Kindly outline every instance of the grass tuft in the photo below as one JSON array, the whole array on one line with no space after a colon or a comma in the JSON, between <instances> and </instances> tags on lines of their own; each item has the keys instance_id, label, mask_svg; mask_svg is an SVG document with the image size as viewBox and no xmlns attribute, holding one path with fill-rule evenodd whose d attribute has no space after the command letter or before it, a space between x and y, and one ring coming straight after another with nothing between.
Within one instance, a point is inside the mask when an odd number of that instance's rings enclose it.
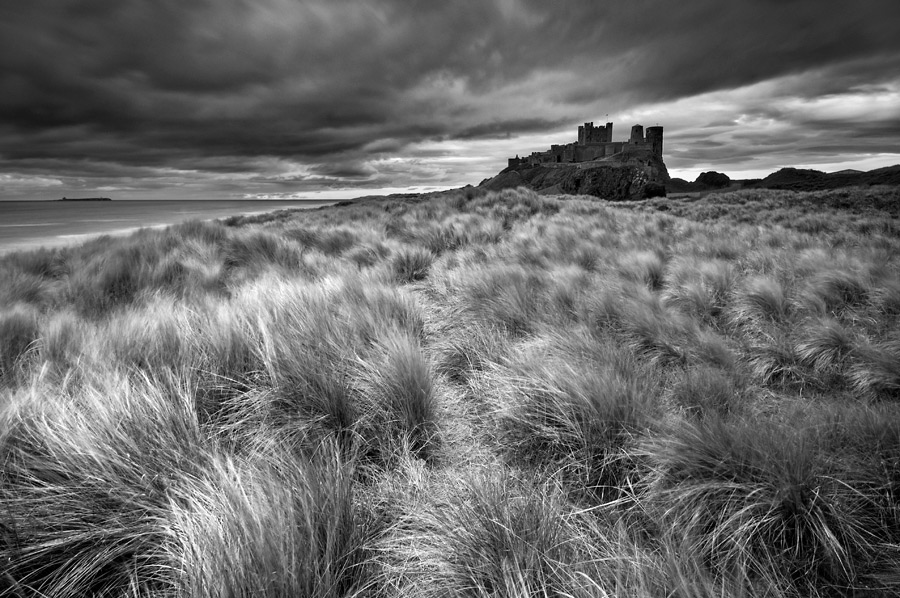
<instances>
[{"instance_id":1,"label":"grass tuft","mask_svg":"<svg viewBox=\"0 0 900 598\"><path fill-rule=\"evenodd\" d=\"M741 415L745 406L740 386L733 376L719 368L704 366L687 370L682 377L674 386L672 390L672 400L678 405L684 408L690 413L701 419L709 415L724 417Z\"/></svg>"},{"instance_id":2,"label":"grass tuft","mask_svg":"<svg viewBox=\"0 0 900 598\"><path fill-rule=\"evenodd\" d=\"M371 548L382 532L379 521L368 516L354 504L352 466L341 461L335 449L324 446L321 453L310 460L301 460L276 453L245 461L219 459L212 464L206 476L189 482L178 503L173 504L167 530L174 541L169 548L170 561L178 564L176 588L180 595L204 597L261 595L339 597L357 595L370 589L374 573L371 564Z\"/></svg>"},{"instance_id":3,"label":"grass tuft","mask_svg":"<svg viewBox=\"0 0 900 598\"><path fill-rule=\"evenodd\" d=\"M414 556L422 564L408 575L408 586L401 589L406 593L423 596L498 596L589 595L592 588L592 552L586 537L579 529L577 513L567 507L563 498L552 488L532 488L496 474L468 480L461 485L440 508L422 517L424 521L416 521L416 527L425 526L424 533L418 533L408 539L408 551L416 544Z\"/></svg>"},{"instance_id":4,"label":"grass tuft","mask_svg":"<svg viewBox=\"0 0 900 598\"><path fill-rule=\"evenodd\" d=\"M3 453L0 492L6 581L14 591L59 596L147 594L172 588L171 563L164 554L168 541L164 525L176 487L185 476L198 475L207 463L191 413L182 400L164 397L147 384L135 386L123 380L107 380L87 386L76 398L35 389L19 394L1 415L0 449Z\"/></svg>"},{"instance_id":5,"label":"grass tuft","mask_svg":"<svg viewBox=\"0 0 900 598\"><path fill-rule=\"evenodd\" d=\"M666 274L667 282L662 294L666 304L680 309L686 313L716 327L722 327L721 319L736 279L733 266L722 260L698 261L694 259L677 259L670 267Z\"/></svg>"},{"instance_id":6,"label":"grass tuft","mask_svg":"<svg viewBox=\"0 0 900 598\"><path fill-rule=\"evenodd\" d=\"M469 297L468 306L485 324L500 326L513 336L522 335L534 331L541 311L540 307L545 283L544 278L539 272L524 268L506 267L496 267L475 273L467 283Z\"/></svg>"},{"instance_id":7,"label":"grass tuft","mask_svg":"<svg viewBox=\"0 0 900 598\"><path fill-rule=\"evenodd\" d=\"M434 255L429 250L420 248L404 248L394 255L391 262L392 269L397 279L401 284L414 282L422 280L427 277L430 268L434 260Z\"/></svg>"},{"instance_id":8,"label":"grass tuft","mask_svg":"<svg viewBox=\"0 0 900 598\"><path fill-rule=\"evenodd\" d=\"M625 255L620 261L620 270L624 278L643 284L652 290L659 290L663 284L665 267L664 261L657 253L644 251Z\"/></svg>"},{"instance_id":9,"label":"grass tuft","mask_svg":"<svg viewBox=\"0 0 900 598\"><path fill-rule=\"evenodd\" d=\"M750 346L747 360L753 377L762 384L776 386L782 388L792 385L799 385L804 379L804 370L796 348L781 332L773 335L764 337L760 343Z\"/></svg>"},{"instance_id":10,"label":"grass tuft","mask_svg":"<svg viewBox=\"0 0 900 598\"><path fill-rule=\"evenodd\" d=\"M848 377L853 387L865 395L880 398L896 398L900 396L900 343L895 340L874 344L865 345L859 348L858 355L849 368Z\"/></svg>"},{"instance_id":11,"label":"grass tuft","mask_svg":"<svg viewBox=\"0 0 900 598\"><path fill-rule=\"evenodd\" d=\"M279 266L288 270L295 270L298 266L300 258L300 252L296 248L268 232L260 231L231 236L225 249L225 265L230 268L254 269L267 267L271 265Z\"/></svg>"},{"instance_id":12,"label":"grass tuft","mask_svg":"<svg viewBox=\"0 0 900 598\"><path fill-rule=\"evenodd\" d=\"M18 370L25 356L35 345L40 333L38 314L35 309L24 305L17 305L12 309L0 314L0 383L11 386L17 377Z\"/></svg>"},{"instance_id":13,"label":"grass tuft","mask_svg":"<svg viewBox=\"0 0 900 598\"><path fill-rule=\"evenodd\" d=\"M847 365L848 359L856 350L856 340L840 323L832 318L827 317L804 327L804 333L800 340L796 343L795 352L800 362L810 368L821 377L823 384L832 384L839 383L845 372Z\"/></svg>"},{"instance_id":14,"label":"grass tuft","mask_svg":"<svg viewBox=\"0 0 900 598\"><path fill-rule=\"evenodd\" d=\"M572 486L600 496L614 496L626 485L630 471L626 456L631 444L651 426L656 408L653 395L636 365L612 346L597 350L598 359L588 368L579 368L540 352L510 363L507 369L493 369L497 384L506 386L508 395L498 414L502 445L513 462L558 472Z\"/></svg>"},{"instance_id":15,"label":"grass tuft","mask_svg":"<svg viewBox=\"0 0 900 598\"><path fill-rule=\"evenodd\" d=\"M808 289L809 296L807 300L811 303L817 303L826 314L841 315L844 310L854 308L863 305L868 297L868 284L860 274L847 270L835 269L830 269L816 275L810 282Z\"/></svg>"},{"instance_id":16,"label":"grass tuft","mask_svg":"<svg viewBox=\"0 0 900 598\"><path fill-rule=\"evenodd\" d=\"M362 365L359 382L364 398L364 411L361 424L363 437L382 462L388 461L398 450L407 447L415 457L428 461L435 457L438 444L436 395L432 369L417 341L406 334L392 333L379 340L376 355Z\"/></svg>"},{"instance_id":17,"label":"grass tuft","mask_svg":"<svg viewBox=\"0 0 900 598\"><path fill-rule=\"evenodd\" d=\"M96 254L80 269L75 271L69 280L69 294L78 312L87 318L98 318L118 307L132 303L137 297L141 289L140 277L145 270L150 256L144 256L138 246L123 246L118 252Z\"/></svg>"},{"instance_id":18,"label":"grass tuft","mask_svg":"<svg viewBox=\"0 0 900 598\"><path fill-rule=\"evenodd\" d=\"M845 496L849 491L828 477L817 451L815 435L774 424L749 426L745 422L729 423L711 416L699 422L681 422L664 436L649 439L644 446L651 469L647 484L647 500L658 505L656 513L661 525L685 534L690 551L718 575L734 575L737 571L749 588L758 580L783 580L784 585L799 585L803 590L824 585L845 586L857 581L857 557L871 553L877 548L868 542L869 533L846 507Z\"/></svg>"},{"instance_id":19,"label":"grass tuft","mask_svg":"<svg viewBox=\"0 0 900 598\"><path fill-rule=\"evenodd\" d=\"M43 324L40 335L40 361L54 365L61 371L65 371L74 367L83 352L83 348L88 338L88 334L80 318L72 312L66 311L55 314Z\"/></svg>"},{"instance_id":20,"label":"grass tuft","mask_svg":"<svg viewBox=\"0 0 900 598\"><path fill-rule=\"evenodd\" d=\"M734 315L735 323L741 325L745 320L778 323L783 322L788 316L790 312L790 304L781 284L770 278L757 276L745 281L744 288L740 291Z\"/></svg>"}]
</instances>

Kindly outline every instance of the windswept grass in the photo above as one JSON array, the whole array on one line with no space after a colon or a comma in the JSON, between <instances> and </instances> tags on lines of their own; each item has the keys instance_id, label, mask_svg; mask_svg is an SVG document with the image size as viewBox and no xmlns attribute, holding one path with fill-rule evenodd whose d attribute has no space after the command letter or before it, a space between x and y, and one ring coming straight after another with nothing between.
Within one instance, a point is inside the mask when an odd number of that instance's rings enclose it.
<instances>
[{"instance_id":1,"label":"windswept grass","mask_svg":"<svg viewBox=\"0 0 900 598\"><path fill-rule=\"evenodd\" d=\"M508 477L489 474L457 483L445 501L436 508L414 513L415 518L408 521L409 532L399 534L390 550L404 557L395 575L401 580L400 594L410 596L540 596L545 595L588 596L600 589L594 585L598 563L584 515L568 505L563 495L551 485L535 487Z\"/></svg>"},{"instance_id":2,"label":"windswept grass","mask_svg":"<svg viewBox=\"0 0 900 598\"><path fill-rule=\"evenodd\" d=\"M591 347L592 355L579 357L566 351L566 338L556 338L546 346L532 349L489 374L489 379L502 399L497 414L503 449L512 462L538 466L549 474L559 476L575 488L603 497L615 496L629 485L630 465L627 454L636 440L650 429L657 411L655 392L647 370L639 366L631 355L618 353L612 345Z\"/></svg>"},{"instance_id":3,"label":"windswept grass","mask_svg":"<svg viewBox=\"0 0 900 598\"><path fill-rule=\"evenodd\" d=\"M226 595L304 596L346 596L370 592L373 579L371 546L382 532L381 524L354 504L352 464L343 463L327 446L323 453L308 461L270 453L243 461L224 459L214 462L203 479L191 479L181 502L173 507L166 530L172 541L167 556L170 562L178 564L177 592L181 595L216 597Z\"/></svg>"},{"instance_id":4,"label":"windswept grass","mask_svg":"<svg viewBox=\"0 0 900 598\"><path fill-rule=\"evenodd\" d=\"M783 427L723 423L720 418L710 417L695 423L681 422L667 434L648 441L645 448L650 466L646 503L659 505L657 516L666 528L682 530L692 554L722 572L740 571L749 586L759 579L793 580L816 587L823 583L845 585L856 577L853 554L873 549L865 543L868 534L863 523L842 509L841 488L826 477L808 434Z\"/></svg>"},{"instance_id":5,"label":"windswept grass","mask_svg":"<svg viewBox=\"0 0 900 598\"><path fill-rule=\"evenodd\" d=\"M12 384L17 376L20 367L24 368L23 362L30 350L35 349L39 336L38 314L35 309L27 305L17 304L10 310L0 314L0 383Z\"/></svg>"},{"instance_id":6,"label":"windswept grass","mask_svg":"<svg viewBox=\"0 0 900 598\"><path fill-rule=\"evenodd\" d=\"M726 422L713 416L700 422L680 422L665 434L647 441L644 446L650 467L643 501L666 528L679 531L687 549L704 563L727 576L739 573L746 588L762 582L783 588L794 587L802 593L831 589L840 591L859 586L868 586L888 572L872 566L873 562L884 567L884 557L896 558L895 510L878 497L879 492L860 483L860 476L849 472L824 442L835 440L826 427L800 427L764 421L750 425L745 421ZM842 439L862 430L833 428ZM891 438L884 450L892 451L897 439Z\"/></svg>"},{"instance_id":7,"label":"windswept grass","mask_svg":"<svg viewBox=\"0 0 900 598\"><path fill-rule=\"evenodd\" d=\"M376 439L370 443L371 449L379 453L382 461L386 461L404 447L414 456L428 461L435 455L437 407L432 369L416 339L401 333L391 333L380 339L371 359L362 364L359 377L366 415L362 425L364 437Z\"/></svg>"},{"instance_id":8,"label":"windswept grass","mask_svg":"<svg viewBox=\"0 0 900 598\"><path fill-rule=\"evenodd\" d=\"M587 197L546 197L522 190L460 192L351 202L324 209L184 224L120 238L101 237L78 247L9 254L0 260L0 594L22 596L817 596L893 595L900 590L900 248L895 189L871 188L804 193L759 190L609 205Z\"/></svg>"},{"instance_id":9,"label":"windswept grass","mask_svg":"<svg viewBox=\"0 0 900 598\"><path fill-rule=\"evenodd\" d=\"M666 305L677 307L688 315L700 320L704 323L722 330L727 325L723 318L725 309L736 278L735 265L722 259L699 260L695 258L674 259L666 275L668 282L662 296Z\"/></svg>"},{"instance_id":10,"label":"windswept grass","mask_svg":"<svg viewBox=\"0 0 900 598\"><path fill-rule=\"evenodd\" d=\"M149 384L138 389L125 380L108 378L72 393L62 390L35 388L17 393L3 412L0 443L4 455L0 489L2 504L2 545L6 563L4 575L8 590L23 595L83 596L88 595L122 595L163 590L169 585L171 563L165 558L167 539L162 523L168 518L172 491L180 479L203 472L209 460L208 452L201 448L199 432L182 397L164 397Z\"/></svg>"},{"instance_id":11,"label":"windswept grass","mask_svg":"<svg viewBox=\"0 0 900 598\"><path fill-rule=\"evenodd\" d=\"M428 249L416 248L402 250L394 255L392 262L392 267L400 283L406 283L419 281L425 278L434 260L434 256Z\"/></svg>"}]
</instances>

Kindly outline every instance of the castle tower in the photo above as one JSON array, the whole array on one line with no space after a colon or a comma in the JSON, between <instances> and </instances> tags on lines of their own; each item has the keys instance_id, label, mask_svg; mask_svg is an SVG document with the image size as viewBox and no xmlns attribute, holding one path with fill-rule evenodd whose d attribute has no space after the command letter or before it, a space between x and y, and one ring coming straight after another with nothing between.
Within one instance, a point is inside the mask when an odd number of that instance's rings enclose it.
<instances>
[{"instance_id":1,"label":"castle tower","mask_svg":"<svg viewBox=\"0 0 900 598\"><path fill-rule=\"evenodd\" d=\"M643 129L642 125L634 125L631 129L630 143L640 143L644 142L644 138Z\"/></svg>"},{"instance_id":2,"label":"castle tower","mask_svg":"<svg viewBox=\"0 0 900 598\"><path fill-rule=\"evenodd\" d=\"M661 157L663 150L663 126L654 126L652 127L648 127L646 131L646 140L650 145L653 153Z\"/></svg>"},{"instance_id":3,"label":"castle tower","mask_svg":"<svg viewBox=\"0 0 900 598\"><path fill-rule=\"evenodd\" d=\"M613 142L613 122L607 122L606 125L605 142Z\"/></svg>"},{"instance_id":4,"label":"castle tower","mask_svg":"<svg viewBox=\"0 0 900 598\"><path fill-rule=\"evenodd\" d=\"M578 145L585 145L594 141L594 137L595 133L594 129L593 122L587 122L582 126L578 126Z\"/></svg>"}]
</instances>

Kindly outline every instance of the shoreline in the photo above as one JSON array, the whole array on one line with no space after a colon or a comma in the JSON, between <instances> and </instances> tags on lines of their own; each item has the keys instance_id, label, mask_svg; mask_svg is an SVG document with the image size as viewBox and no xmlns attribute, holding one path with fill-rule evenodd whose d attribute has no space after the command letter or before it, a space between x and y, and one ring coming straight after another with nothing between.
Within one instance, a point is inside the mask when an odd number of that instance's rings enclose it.
<instances>
[{"instance_id":1,"label":"shoreline","mask_svg":"<svg viewBox=\"0 0 900 598\"><path fill-rule=\"evenodd\" d=\"M0 228L4 233L0 239L0 257L19 252L72 247L102 236L126 236L142 229L159 229L191 220L212 221L237 216L254 216L282 210L309 210L336 204L338 200L268 200L266 206L256 206L240 200L221 200L218 206L211 206L217 200L141 200L110 202L81 202L55 200L47 202L0 202L0 214L6 222ZM30 208L37 204L59 206L77 210L67 216L75 218L67 221L66 215L46 215L47 222L36 221L43 214L31 213L17 216L23 221L15 222L17 215L4 215L4 208L14 204L20 208ZM117 209L123 211L144 207L149 214L127 213L121 218L112 217ZM167 212L164 208L177 205L178 211ZM86 207L91 208L90 213L81 210ZM38 230L46 234L32 234ZM234 206L226 205L233 201ZM114 222L125 224L118 226ZM58 229L51 232L46 229Z\"/></svg>"}]
</instances>

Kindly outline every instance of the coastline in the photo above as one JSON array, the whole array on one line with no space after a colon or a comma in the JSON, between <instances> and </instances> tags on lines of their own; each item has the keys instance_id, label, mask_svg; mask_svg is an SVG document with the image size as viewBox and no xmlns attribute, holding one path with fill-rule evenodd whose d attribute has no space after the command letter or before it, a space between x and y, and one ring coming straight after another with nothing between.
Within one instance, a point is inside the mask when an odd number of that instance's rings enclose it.
<instances>
[{"instance_id":1,"label":"coastline","mask_svg":"<svg viewBox=\"0 0 900 598\"><path fill-rule=\"evenodd\" d=\"M68 247L80 244L101 236L125 236L145 228L161 228L194 219L204 221L221 219L237 216L253 216L281 210L306 210L339 203L334 200L267 200L263 202L238 200L167 200L91 201L84 202L55 200L43 202L0 202L0 252L0 256L22 251Z\"/></svg>"}]
</instances>

